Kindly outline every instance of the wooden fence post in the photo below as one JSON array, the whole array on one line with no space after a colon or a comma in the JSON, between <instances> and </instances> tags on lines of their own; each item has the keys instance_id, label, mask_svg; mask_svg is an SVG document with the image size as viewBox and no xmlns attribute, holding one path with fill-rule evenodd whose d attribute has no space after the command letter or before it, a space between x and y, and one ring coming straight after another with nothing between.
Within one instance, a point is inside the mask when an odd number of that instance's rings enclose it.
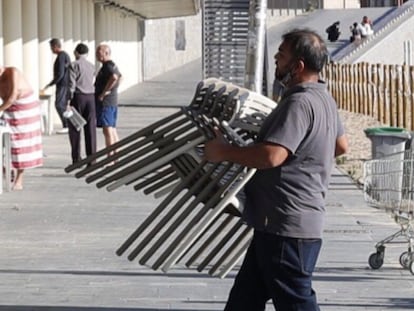
<instances>
[{"instance_id":1,"label":"wooden fence post","mask_svg":"<svg viewBox=\"0 0 414 311\"><path fill-rule=\"evenodd\" d=\"M371 116L375 118L376 120L380 120L379 111L379 98L378 93L379 93L378 89L378 85L379 81L378 74L379 68L375 65L370 65L370 73L371 71L370 79L369 84L370 82L370 93L369 97L372 99L371 106Z\"/></svg>"},{"instance_id":2,"label":"wooden fence post","mask_svg":"<svg viewBox=\"0 0 414 311\"><path fill-rule=\"evenodd\" d=\"M412 115L412 108L410 104L410 100L409 96L410 90L409 70L409 66L403 64L402 69L402 90L401 88L404 113L404 118L405 128L408 129L413 130Z\"/></svg>"},{"instance_id":3,"label":"wooden fence post","mask_svg":"<svg viewBox=\"0 0 414 311\"><path fill-rule=\"evenodd\" d=\"M386 118L385 113L386 115L385 108L385 76L384 71L385 73L384 66L381 64L377 64L378 80L377 90L378 94L378 106L379 116L378 120L382 123L386 123Z\"/></svg>"},{"instance_id":4,"label":"wooden fence post","mask_svg":"<svg viewBox=\"0 0 414 311\"><path fill-rule=\"evenodd\" d=\"M411 130L414 130L414 66L410 66L409 69L409 93L408 95L410 103L411 119Z\"/></svg>"},{"instance_id":5,"label":"wooden fence post","mask_svg":"<svg viewBox=\"0 0 414 311\"><path fill-rule=\"evenodd\" d=\"M370 115L369 102L367 101L371 99L368 95L369 80L368 77L368 63L364 62L361 65L361 83L362 93L361 91L362 98L361 98L363 110L363 114L366 115Z\"/></svg>"},{"instance_id":6,"label":"wooden fence post","mask_svg":"<svg viewBox=\"0 0 414 311\"><path fill-rule=\"evenodd\" d=\"M355 113L356 111L355 107L356 99L354 89L355 91L355 77L352 73L352 66L354 65L349 64L345 64L344 67L347 76L346 78L348 83L347 84L347 88L349 96L348 98L349 98L350 111Z\"/></svg>"},{"instance_id":7,"label":"wooden fence post","mask_svg":"<svg viewBox=\"0 0 414 311\"><path fill-rule=\"evenodd\" d=\"M407 124L405 116L406 112L403 102L403 85L402 66L400 65L396 65L395 68L396 79L395 82L396 86L395 97L395 103L397 107L396 112L397 110L397 122L398 126L405 128Z\"/></svg>"},{"instance_id":8,"label":"wooden fence post","mask_svg":"<svg viewBox=\"0 0 414 311\"><path fill-rule=\"evenodd\" d=\"M392 110L391 119L391 126L399 126L398 119L398 114L397 95L396 97L397 89L397 74L396 65L389 65L390 75L390 89L389 96L390 102L389 100L390 108L391 112Z\"/></svg>"},{"instance_id":9,"label":"wooden fence post","mask_svg":"<svg viewBox=\"0 0 414 311\"><path fill-rule=\"evenodd\" d=\"M390 95L389 97L390 91L390 84L391 86L390 79L390 65L384 65L384 117L385 115L384 123L392 125L392 114L390 104Z\"/></svg>"}]
</instances>

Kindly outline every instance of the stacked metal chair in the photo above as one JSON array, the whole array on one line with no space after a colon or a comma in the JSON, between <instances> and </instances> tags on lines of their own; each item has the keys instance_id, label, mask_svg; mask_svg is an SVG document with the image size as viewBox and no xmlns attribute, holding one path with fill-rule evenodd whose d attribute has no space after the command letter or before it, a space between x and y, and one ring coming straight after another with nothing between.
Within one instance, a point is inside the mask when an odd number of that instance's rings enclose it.
<instances>
[{"instance_id":1,"label":"stacked metal chair","mask_svg":"<svg viewBox=\"0 0 414 311\"><path fill-rule=\"evenodd\" d=\"M180 111L150 125L112 145L64 169L67 173L76 171L75 177L80 178L85 177L86 183L95 183L98 188L106 187L107 191L113 191L122 186L132 186L134 190L153 195L162 201L117 250L119 257L130 250L127 258L132 261L138 259L139 263L166 272L177 263L184 262L187 267L202 271L207 270L210 275L224 277L234 266L244 254L252 235L252 230L243 223L240 218L243 207L243 187L255 171L233 163L210 163L203 159L203 144L214 136L214 128L219 129L231 144L243 146L253 142L264 119L275 108L276 103L261 95L227 82L212 78L201 81L197 86L194 97L189 106L182 107Z\"/></svg>"}]
</instances>

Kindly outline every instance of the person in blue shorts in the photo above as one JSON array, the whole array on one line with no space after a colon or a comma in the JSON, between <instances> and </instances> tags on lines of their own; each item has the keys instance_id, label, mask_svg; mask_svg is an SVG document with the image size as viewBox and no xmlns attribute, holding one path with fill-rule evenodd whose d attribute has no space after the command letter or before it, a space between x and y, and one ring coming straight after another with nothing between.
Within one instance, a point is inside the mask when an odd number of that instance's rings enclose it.
<instances>
[{"instance_id":1,"label":"person in blue shorts","mask_svg":"<svg viewBox=\"0 0 414 311\"><path fill-rule=\"evenodd\" d=\"M96 77L95 84L95 99L96 109L97 127L103 129L103 133L105 140L105 144L107 147L117 142L119 139L116 128L118 109L118 88L121 77L121 74L116 64L111 59L111 51L109 46L105 44L100 44L96 50L96 58L102 65Z\"/></svg>"}]
</instances>

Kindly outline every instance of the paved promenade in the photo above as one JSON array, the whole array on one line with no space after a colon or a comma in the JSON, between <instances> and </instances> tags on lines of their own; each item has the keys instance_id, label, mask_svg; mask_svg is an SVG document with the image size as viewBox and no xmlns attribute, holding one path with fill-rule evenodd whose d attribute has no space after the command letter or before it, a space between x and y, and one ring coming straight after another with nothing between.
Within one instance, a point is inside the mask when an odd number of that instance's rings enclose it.
<instances>
[{"instance_id":1,"label":"paved promenade","mask_svg":"<svg viewBox=\"0 0 414 311\"><path fill-rule=\"evenodd\" d=\"M84 179L77 179L63 170L70 162L68 136L55 134L51 136L44 136L45 166L27 172L23 191L0 194L0 311L121 311L192 310L205 311L222 310L236 271L232 271L225 279L218 279L179 266L167 274L149 269L115 254L117 248L152 210L157 203L153 198L127 187L110 192L85 183ZM328 200L324 244L315 275L315 286L322 311L405 310L414 310L414 275L400 267L398 257L406 248L405 244L387 247L384 266L379 270L373 271L368 267L367 258L374 250L375 243L400 228L384 211L367 207L363 200L362 191L357 188L348 177L334 169ZM122 94L119 123L119 133L121 138L175 111L175 106L188 104L192 97L198 76L193 74L199 63L195 62L178 71L171 72L128 91ZM99 148L103 147L102 133L98 132ZM270 304L266 310L274 310Z\"/></svg>"}]
</instances>

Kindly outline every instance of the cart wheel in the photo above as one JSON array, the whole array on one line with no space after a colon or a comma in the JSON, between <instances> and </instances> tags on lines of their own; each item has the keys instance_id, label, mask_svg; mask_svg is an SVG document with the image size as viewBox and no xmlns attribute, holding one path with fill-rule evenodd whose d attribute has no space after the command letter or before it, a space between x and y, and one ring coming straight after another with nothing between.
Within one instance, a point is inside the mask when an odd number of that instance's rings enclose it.
<instances>
[{"instance_id":1,"label":"cart wheel","mask_svg":"<svg viewBox=\"0 0 414 311\"><path fill-rule=\"evenodd\" d=\"M400 256L399 261L402 267L406 269L409 268L410 263L411 259L411 256L409 252L403 252Z\"/></svg>"},{"instance_id":2,"label":"cart wheel","mask_svg":"<svg viewBox=\"0 0 414 311\"><path fill-rule=\"evenodd\" d=\"M373 269L379 269L383 264L383 254L379 253L374 253L370 255L369 258L368 262L370 267Z\"/></svg>"},{"instance_id":3,"label":"cart wheel","mask_svg":"<svg viewBox=\"0 0 414 311\"><path fill-rule=\"evenodd\" d=\"M412 275L413 274L414 276L414 261L411 261L409 264L409 269Z\"/></svg>"}]
</instances>

